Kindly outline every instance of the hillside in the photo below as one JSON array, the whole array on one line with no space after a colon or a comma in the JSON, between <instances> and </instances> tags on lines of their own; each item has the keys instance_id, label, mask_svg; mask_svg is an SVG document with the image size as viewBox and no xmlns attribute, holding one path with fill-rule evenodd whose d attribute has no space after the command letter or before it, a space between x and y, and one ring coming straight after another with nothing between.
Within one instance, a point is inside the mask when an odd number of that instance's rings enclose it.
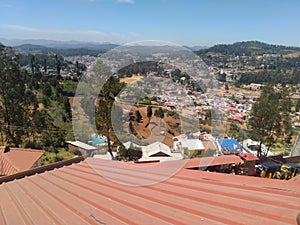
<instances>
[{"instance_id":1,"label":"hillside","mask_svg":"<svg viewBox=\"0 0 300 225\"><path fill-rule=\"evenodd\" d=\"M195 52L199 55L204 55L208 53L219 53L224 55L243 56L241 55L250 56L266 54L290 54L296 52L300 52L300 47L292 47L288 46L278 45L269 44L257 41L245 41L241 42L237 42L233 44L222 44L214 45L214 46L207 49L203 49Z\"/></svg>"},{"instance_id":2,"label":"hillside","mask_svg":"<svg viewBox=\"0 0 300 225\"><path fill-rule=\"evenodd\" d=\"M33 54L46 54L44 55L50 54L54 54L61 55L66 57L71 56L77 56L88 55L97 56L102 53L108 50L104 49L98 49L78 48L51 48L39 45L25 44L24 45L16 46L15 49L20 52L22 53Z\"/></svg>"}]
</instances>

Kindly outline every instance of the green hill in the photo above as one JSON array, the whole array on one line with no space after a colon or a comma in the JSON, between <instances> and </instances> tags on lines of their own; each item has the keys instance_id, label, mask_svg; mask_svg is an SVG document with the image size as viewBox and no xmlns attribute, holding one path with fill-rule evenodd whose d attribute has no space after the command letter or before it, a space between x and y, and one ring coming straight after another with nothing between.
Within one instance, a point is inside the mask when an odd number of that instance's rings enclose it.
<instances>
[{"instance_id":1,"label":"green hill","mask_svg":"<svg viewBox=\"0 0 300 225\"><path fill-rule=\"evenodd\" d=\"M208 53L219 53L224 55L243 56L243 55L248 56L267 54L289 54L295 52L300 52L300 47L295 47L269 44L257 41L245 41L241 42L237 42L233 44L222 44L216 45L210 48L197 51L195 52L199 55L204 55Z\"/></svg>"}]
</instances>

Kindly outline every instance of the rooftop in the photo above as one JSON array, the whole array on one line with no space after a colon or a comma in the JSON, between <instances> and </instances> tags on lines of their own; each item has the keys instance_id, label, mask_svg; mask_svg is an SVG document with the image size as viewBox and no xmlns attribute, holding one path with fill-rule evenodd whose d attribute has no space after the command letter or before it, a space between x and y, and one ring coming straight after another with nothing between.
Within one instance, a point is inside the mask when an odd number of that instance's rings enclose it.
<instances>
[{"instance_id":1,"label":"rooftop","mask_svg":"<svg viewBox=\"0 0 300 225\"><path fill-rule=\"evenodd\" d=\"M87 150L91 150L90 151L98 149L96 147L92 146L80 141L67 141L67 143L77 147L80 148Z\"/></svg>"},{"instance_id":2,"label":"rooftop","mask_svg":"<svg viewBox=\"0 0 300 225\"><path fill-rule=\"evenodd\" d=\"M6 147L1 145L0 150L0 174L5 175L9 175L17 173L32 168L34 164L38 161L45 151L43 150L38 150L19 148L9 148L5 151Z\"/></svg>"},{"instance_id":3,"label":"rooftop","mask_svg":"<svg viewBox=\"0 0 300 225\"><path fill-rule=\"evenodd\" d=\"M295 181L276 180L193 170L184 169L189 160L181 160L158 163L138 164L104 160L91 158L86 158L84 161L49 171L0 184L0 224L96 224L195 224L296 224L296 217L300 210L300 183Z\"/></svg>"},{"instance_id":4,"label":"rooftop","mask_svg":"<svg viewBox=\"0 0 300 225\"><path fill-rule=\"evenodd\" d=\"M237 150L241 150L242 148L238 141L235 139L222 139L218 140L219 143L222 148L227 148L232 152L236 152Z\"/></svg>"}]
</instances>

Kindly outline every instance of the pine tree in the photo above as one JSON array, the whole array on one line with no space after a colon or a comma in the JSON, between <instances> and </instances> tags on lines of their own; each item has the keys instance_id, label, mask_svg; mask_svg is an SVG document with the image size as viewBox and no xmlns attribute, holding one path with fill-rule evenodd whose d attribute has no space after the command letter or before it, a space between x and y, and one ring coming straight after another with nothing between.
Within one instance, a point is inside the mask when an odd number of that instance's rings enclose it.
<instances>
[{"instance_id":1,"label":"pine tree","mask_svg":"<svg viewBox=\"0 0 300 225\"><path fill-rule=\"evenodd\" d=\"M291 103L287 92L282 90L277 92L271 85L268 85L263 88L261 95L253 106L252 112L249 121L250 131L250 135L252 138L260 143L259 148L257 152L257 156L261 158L261 150L262 144L265 144L268 150L278 139L287 139L283 137L290 137L292 129L289 114L291 110Z\"/></svg>"},{"instance_id":2,"label":"pine tree","mask_svg":"<svg viewBox=\"0 0 300 225\"><path fill-rule=\"evenodd\" d=\"M142 119L142 116L139 110L137 110L135 111L136 121L138 123L140 123Z\"/></svg>"}]
</instances>

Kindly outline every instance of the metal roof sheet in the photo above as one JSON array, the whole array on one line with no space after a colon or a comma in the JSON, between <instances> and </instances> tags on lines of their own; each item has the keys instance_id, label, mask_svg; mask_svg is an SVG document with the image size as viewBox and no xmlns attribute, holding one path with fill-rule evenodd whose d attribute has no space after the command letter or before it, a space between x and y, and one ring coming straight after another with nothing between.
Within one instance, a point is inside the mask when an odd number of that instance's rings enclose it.
<instances>
[{"instance_id":1,"label":"metal roof sheet","mask_svg":"<svg viewBox=\"0 0 300 225\"><path fill-rule=\"evenodd\" d=\"M0 185L0 224L93 224L97 225L102 224L196 224L296 224L296 217L300 210L300 186L299 182L286 181L216 173L192 170L188 170L183 167L190 161L182 160L144 165L88 158L79 163L5 183Z\"/></svg>"},{"instance_id":2,"label":"metal roof sheet","mask_svg":"<svg viewBox=\"0 0 300 225\"><path fill-rule=\"evenodd\" d=\"M21 148L9 148L9 151L5 153L4 152L5 147L1 145L0 150L0 174L3 175L9 175L14 174L18 172L30 169L40 158L44 153L46 151L42 150L27 149Z\"/></svg>"},{"instance_id":3,"label":"metal roof sheet","mask_svg":"<svg viewBox=\"0 0 300 225\"><path fill-rule=\"evenodd\" d=\"M239 156L233 155L221 155L223 156L210 157L194 158L188 161L188 162L185 166L185 168L189 168L204 167L221 165L232 164L239 164L239 163L243 164L244 162Z\"/></svg>"},{"instance_id":4,"label":"metal roof sheet","mask_svg":"<svg viewBox=\"0 0 300 225\"><path fill-rule=\"evenodd\" d=\"M252 154L250 153L241 153L238 155L244 159L244 160L249 161L257 161L260 159L258 158Z\"/></svg>"}]
</instances>

